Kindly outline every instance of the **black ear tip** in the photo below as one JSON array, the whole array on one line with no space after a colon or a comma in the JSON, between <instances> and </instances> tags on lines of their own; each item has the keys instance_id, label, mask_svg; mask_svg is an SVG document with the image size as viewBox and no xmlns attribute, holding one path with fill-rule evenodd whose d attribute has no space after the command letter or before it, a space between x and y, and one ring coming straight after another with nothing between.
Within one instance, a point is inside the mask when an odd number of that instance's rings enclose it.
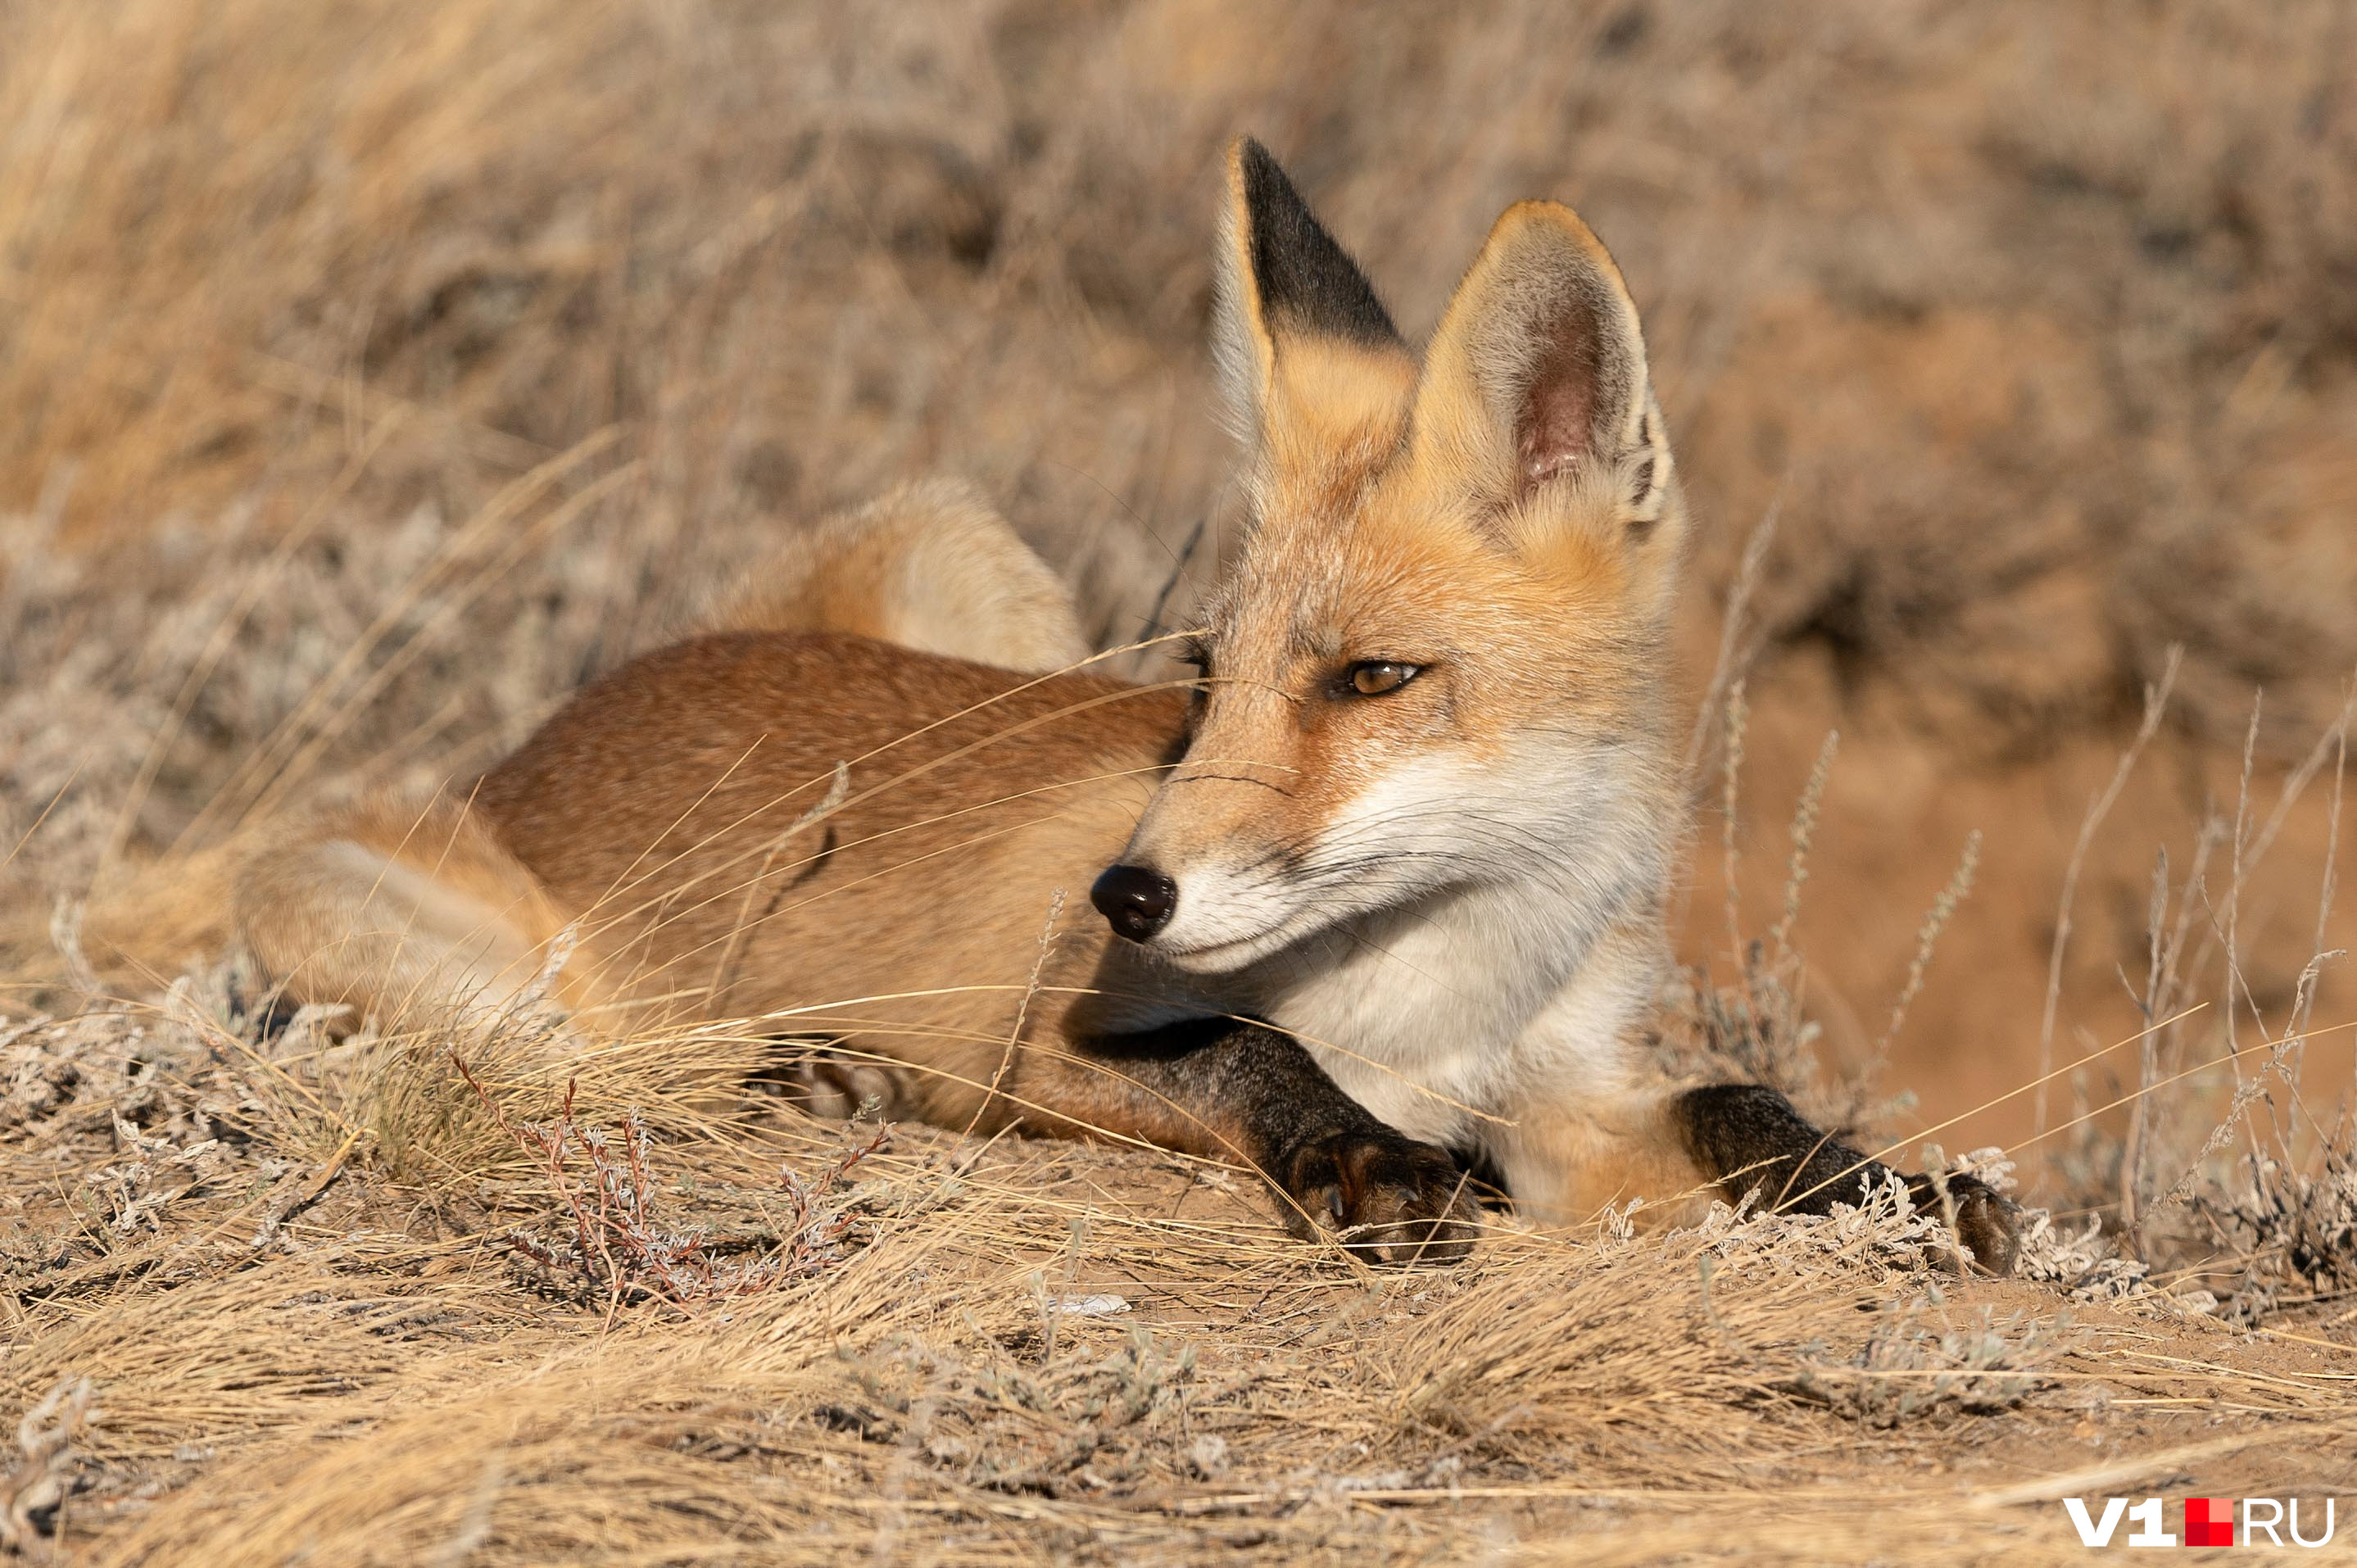
<instances>
[{"instance_id":1,"label":"black ear tip","mask_svg":"<svg viewBox=\"0 0 2357 1568\"><path fill-rule=\"evenodd\" d=\"M1260 308L1272 321L1282 317L1294 330L1328 334L1385 349L1400 344L1396 328L1364 277L1319 222L1287 174L1263 145L1247 134L1235 143L1243 227L1248 237L1250 265L1258 292Z\"/></svg>"},{"instance_id":2,"label":"black ear tip","mask_svg":"<svg viewBox=\"0 0 2357 1568\"><path fill-rule=\"evenodd\" d=\"M1279 201L1287 209L1308 209L1305 203L1277 159L1255 138L1246 134L1237 141L1237 158L1245 202L1255 213L1270 210Z\"/></svg>"}]
</instances>

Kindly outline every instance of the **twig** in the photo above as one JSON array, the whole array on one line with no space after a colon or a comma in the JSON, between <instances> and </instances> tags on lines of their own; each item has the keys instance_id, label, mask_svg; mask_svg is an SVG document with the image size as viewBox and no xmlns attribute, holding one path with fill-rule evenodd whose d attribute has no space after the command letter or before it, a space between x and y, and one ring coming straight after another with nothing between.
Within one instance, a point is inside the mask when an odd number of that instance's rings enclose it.
<instances>
[{"instance_id":1,"label":"twig","mask_svg":"<svg viewBox=\"0 0 2357 1568\"><path fill-rule=\"evenodd\" d=\"M2142 721L2130 744L2123 753L2109 782L2094 800L2082 823L2062 879L2055 936L2050 950L2049 976L2040 1033L2038 1085L2033 1110L2034 1134L2042 1135L2047 1127L2049 1109L2046 1085L2052 1061L2052 1047L2065 950L2071 937L2077 885L2093 837L2122 792L2142 752L2158 728L2181 664L2183 647L2170 645L2160 679L2147 688Z\"/></svg>"},{"instance_id":2,"label":"twig","mask_svg":"<svg viewBox=\"0 0 2357 1568\"><path fill-rule=\"evenodd\" d=\"M1947 885L1935 898L1919 929L1919 941L1901 992L1895 1002L1889 1024L1873 1049L1869 1074L1885 1060L1911 1004L1921 990L1936 944L1945 927L1970 891L1975 875L1982 837L1978 828L1968 832L1959 863Z\"/></svg>"}]
</instances>

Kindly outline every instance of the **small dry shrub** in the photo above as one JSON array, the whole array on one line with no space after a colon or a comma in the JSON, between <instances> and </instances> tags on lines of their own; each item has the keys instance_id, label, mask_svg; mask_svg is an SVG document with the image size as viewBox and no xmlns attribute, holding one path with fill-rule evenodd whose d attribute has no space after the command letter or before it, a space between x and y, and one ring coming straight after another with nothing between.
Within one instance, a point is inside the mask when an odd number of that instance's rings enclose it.
<instances>
[{"instance_id":1,"label":"small dry shrub","mask_svg":"<svg viewBox=\"0 0 2357 1568\"><path fill-rule=\"evenodd\" d=\"M2236 1163L2234 1178L2193 1196L2192 1208L2211 1227L2219 1247L2240 1266L2226 1302L2226 1314L2237 1323L2253 1324L2272 1316L2287 1306L2344 1298L2357 1289L2357 1149L2338 1139L2323 1150L2313 1171L2299 1169L2264 1155L2249 1154Z\"/></svg>"},{"instance_id":2,"label":"small dry shrub","mask_svg":"<svg viewBox=\"0 0 2357 1568\"><path fill-rule=\"evenodd\" d=\"M0 1477L0 1551L44 1562L49 1557L48 1542L61 1532L61 1516L73 1484L74 1456L70 1444L92 1415L92 1385L87 1378L62 1380L18 1420L16 1434L17 1455L12 1470Z\"/></svg>"},{"instance_id":3,"label":"small dry shrub","mask_svg":"<svg viewBox=\"0 0 2357 1568\"><path fill-rule=\"evenodd\" d=\"M856 1166L888 1144L889 1129L879 1123L864 1140L854 1140L815 1180L805 1181L789 1166L781 1170L779 1200L784 1210L766 1230L739 1234L718 1234L708 1225L679 1222L664 1215L647 1122L635 1108L626 1113L619 1129L583 1123L576 1116L576 1080L568 1080L563 1100L548 1121L514 1122L453 1050L448 1059L498 1124L538 1166L555 1214L508 1230L507 1244L553 1281L571 1281L614 1305L651 1298L686 1308L763 1292L838 1263L860 1239L846 1180Z\"/></svg>"},{"instance_id":4,"label":"small dry shrub","mask_svg":"<svg viewBox=\"0 0 2357 1568\"><path fill-rule=\"evenodd\" d=\"M1062 1354L1043 1353L1038 1337L981 1337L955 1349L906 1338L845 1359L844 1368L856 1396L821 1408L818 1420L867 1443L899 1444L961 1483L996 1491L1050 1496L1101 1494L1179 1473L1173 1456L1194 1449L1184 1434L1195 1404L1216 1409L1222 1392L1198 1391L1196 1349L1135 1326L1108 1348L1097 1337L1068 1343Z\"/></svg>"},{"instance_id":5,"label":"small dry shrub","mask_svg":"<svg viewBox=\"0 0 2357 1568\"><path fill-rule=\"evenodd\" d=\"M1934 1314L1952 1318L1943 1297L1935 1290L1883 1306L1863 1347L1844 1353L1820 1341L1802 1347L1802 1366L1792 1385L1796 1391L1869 1427L1885 1429L1944 1413L1992 1414L2015 1408L2042 1386L2037 1372L2061 1354L2069 1331L2068 1318L2040 1319L2018 1312L2000 1315L1988 1306L1976 1308L1963 1324L1926 1321Z\"/></svg>"}]
</instances>

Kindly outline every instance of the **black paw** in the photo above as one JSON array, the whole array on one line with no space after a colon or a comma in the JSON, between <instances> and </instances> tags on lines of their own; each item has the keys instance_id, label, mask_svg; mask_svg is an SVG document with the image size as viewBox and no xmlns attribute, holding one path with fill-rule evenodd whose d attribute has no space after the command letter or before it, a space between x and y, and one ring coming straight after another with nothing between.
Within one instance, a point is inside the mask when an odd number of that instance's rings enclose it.
<instances>
[{"instance_id":1,"label":"black paw","mask_svg":"<svg viewBox=\"0 0 2357 1568\"><path fill-rule=\"evenodd\" d=\"M1969 1251L1972 1265L1980 1272L2000 1277L2011 1274L2018 1259L2022 1221L2019 1207L1978 1178L1963 1173L1936 1176L1921 1175L1908 1178L1909 1193L1917 1208L1943 1216L1963 1246Z\"/></svg>"},{"instance_id":2,"label":"black paw","mask_svg":"<svg viewBox=\"0 0 2357 1568\"><path fill-rule=\"evenodd\" d=\"M1466 1179L1446 1150L1379 1127L1329 1134L1299 1146L1277 1174L1293 1203L1286 1209L1287 1223L1298 1235L1329 1231L1368 1262L1389 1265L1455 1263L1470 1252L1479 1208L1466 1189Z\"/></svg>"}]
</instances>

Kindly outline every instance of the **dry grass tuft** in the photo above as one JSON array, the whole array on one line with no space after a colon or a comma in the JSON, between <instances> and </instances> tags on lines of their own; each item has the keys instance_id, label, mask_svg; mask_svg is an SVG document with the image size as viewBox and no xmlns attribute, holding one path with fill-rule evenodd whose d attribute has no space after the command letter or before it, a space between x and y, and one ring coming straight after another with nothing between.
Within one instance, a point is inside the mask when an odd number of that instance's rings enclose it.
<instances>
[{"instance_id":1,"label":"dry grass tuft","mask_svg":"<svg viewBox=\"0 0 2357 1568\"><path fill-rule=\"evenodd\" d=\"M1718 1210L1699 1230L1650 1236L1620 1223L1563 1236L1501 1227L1464 1268L1380 1275L1285 1234L1245 1175L1150 1154L813 1122L782 1101L746 1101L721 1118L633 1112L710 1087L658 1039L598 1064L599 1088L549 1073L536 1025L473 1043L473 1058L296 1026L271 1037L199 1001L234 989L220 970L194 976L162 1010L114 1006L21 1028L13 1042L71 1065L0 1148L15 1198L5 1251L13 1351L0 1365L0 1411L27 1411L86 1377L96 1391L85 1430L45 1462L69 1509L29 1512L39 1543L97 1563L321 1556L357 1563L838 1559L847 1552L981 1563L1050 1554L1131 1560L1243 1551L1274 1562L1340 1550L1451 1558L1480 1538L1621 1547L1621 1530L1711 1559L1665 1498L1704 1498L1713 1509L1824 1508L1918 1448L1994 1487L2100 1409L2112 1444L2167 1444L2179 1403L2263 1391L2279 1413L2245 1428L2248 1443L2281 1456L2298 1422L2354 1415L2334 1374L2255 1364L2198 1316L2064 1302L2051 1284L1982 1285L1941 1274L1939 1237L1896 1190L1824 1220ZM363 1117L387 1058L422 1083L437 1064L457 1118L434 1134ZM2061 1521L2023 1512L1990 1527L2039 1551ZM373 1153L390 1125L411 1138L400 1162Z\"/></svg>"},{"instance_id":2,"label":"dry grass tuft","mask_svg":"<svg viewBox=\"0 0 2357 1568\"><path fill-rule=\"evenodd\" d=\"M2338 1142L2328 1145L2314 1171L2299 1169L2266 1155L2253 1155L2238 1164L2237 1179L2195 1196L2193 1206L2212 1229L2221 1250L2240 1267L2225 1309L2236 1322L2258 1322L2296 1304L2346 1300L2357 1290L2357 1149Z\"/></svg>"},{"instance_id":3,"label":"dry grass tuft","mask_svg":"<svg viewBox=\"0 0 2357 1568\"><path fill-rule=\"evenodd\" d=\"M510 1232L506 1243L555 1283L571 1279L614 1306L651 1297L688 1307L759 1294L840 1262L857 1240L858 1218L843 1200L844 1181L856 1165L888 1145L889 1130L880 1124L863 1141L855 1142L814 1180L806 1182L788 1167L780 1175L782 1215L767 1233L716 1235L705 1226L675 1224L657 1212L662 1206L646 1120L634 1107L616 1130L576 1120L577 1079L568 1080L563 1100L549 1121L514 1122L454 1050L449 1062L499 1126L540 1167L555 1207L570 1222L569 1232L554 1239L520 1230Z\"/></svg>"}]
</instances>

